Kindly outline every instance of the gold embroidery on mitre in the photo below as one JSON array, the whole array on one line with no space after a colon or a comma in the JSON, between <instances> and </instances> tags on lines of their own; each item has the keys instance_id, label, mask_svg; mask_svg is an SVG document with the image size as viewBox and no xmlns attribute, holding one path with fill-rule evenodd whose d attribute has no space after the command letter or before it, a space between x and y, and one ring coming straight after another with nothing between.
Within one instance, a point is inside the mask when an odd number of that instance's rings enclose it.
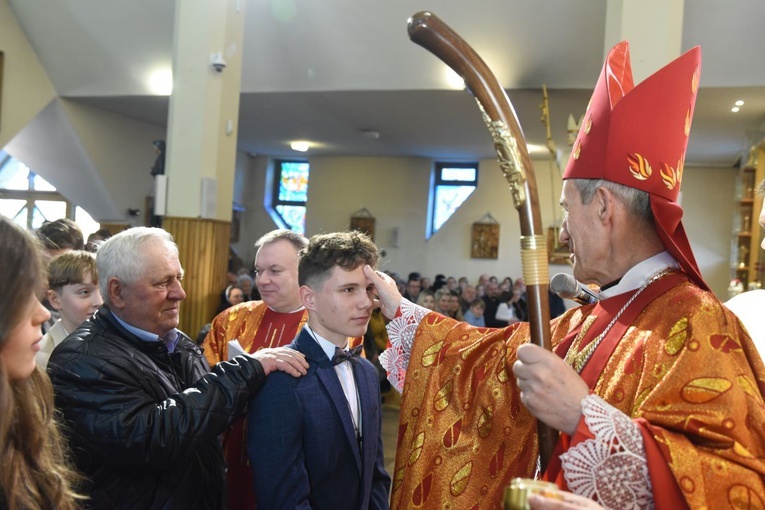
<instances>
[{"instance_id":1,"label":"gold embroidery on mitre","mask_svg":"<svg viewBox=\"0 0 765 510\"><path fill-rule=\"evenodd\" d=\"M662 163L660 169L660 174L664 183L670 191L677 186L677 175L674 169L666 163Z\"/></svg>"},{"instance_id":2,"label":"gold embroidery on mitre","mask_svg":"<svg viewBox=\"0 0 765 510\"><path fill-rule=\"evenodd\" d=\"M418 460L422 452L425 437L425 433L422 432L413 439L411 447L411 451L408 464L411 466Z\"/></svg>"},{"instance_id":3,"label":"gold embroidery on mitre","mask_svg":"<svg viewBox=\"0 0 765 510\"><path fill-rule=\"evenodd\" d=\"M588 135L590 131L592 126L592 120L591 116L589 116L586 121L584 129L584 133Z\"/></svg>"},{"instance_id":4,"label":"gold embroidery on mitre","mask_svg":"<svg viewBox=\"0 0 765 510\"><path fill-rule=\"evenodd\" d=\"M688 137L690 133L692 117L691 114L691 109L689 108L686 114L684 126L684 134L687 138Z\"/></svg>"},{"instance_id":5,"label":"gold embroidery on mitre","mask_svg":"<svg viewBox=\"0 0 765 510\"><path fill-rule=\"evenodd\" d=\"M479 418L477 427L480 438L486 438L490 433L492 429L493 421L493 406L489 404L483 411Z\"/></svg>"},{"instance_id":6,"label":"gold embroidery on mitre","mask_svg":"<svg viewBox=\"0 0 765 510\"><path fill-rule=\"evenodd\" d=\"M646 180L652 175L652 169L648 161L639 154L635 153L636 154L628 154L628 159L629 169L633 176L634 177L639 180Z\"/></svg>"},{"instance_id":7,"label":"gold embroidery on mitre","mask_svg":"<svg viewBox=\"0 0 765 510\"><path fill-rule=\"evenodd\" d=\"M670 330L669 335L664 347L665 352L669 355L672 356L676 355L683 347L687 338L688 331L687 330L687 318L683 318L674 324Z\"/></svg>"},{"instance_id":8,"label":"gold embroidery on mitre","mask_svg":"<svg viewBox=\"0 0 765 510\"><path fill-rule=\"evenodd\" d=\"M472 471L472 461L469 461L455 473L450 482L450 493L455 497L460 495L467 488Z\"/></svg>"},{"instance_id":9,"label":"gold embroidery on mitre","mask_svg":"<svg viewBox=\"0 0 765 510\"><path fill-rule=\"evenodd\" d=\"M708 402L718 397L728 391L732 387L732 382L723 378L698 378L691 381L684 386L681 391L682 396L687 402L699 404Z\"/></svg>"},{"instance_id":10,"label":"gold embroidery on mitre","mask_svg":"<svg viewBox=\"0 0 765 510\"><path fill-rule=\"evenodd\" d=\"M700 70L699 66L697 66L692 76L691 84L692 88L692 92L694 95L697 93L699 85L700 79Z\"/></svg>"},{"instance_id":11,"label":"gold embroidery on mitre","mask_svg":"<svg viewBox=\"0 0 765 510\"><path fill-rule=\"evenodd\" d=\"M421 363L423 367L427 367L433 365L438 358L439 353L443 344L443 340L433 345L424 351L421 359Z\"/></svg>"},{"instance_id":12,"label":"gold embroidery on mitre","mask_svg":"<svg viewBox=\"0 0 765 510\"><path fill-rule=\"evenodd\" d=\"M682 182L684 166L684 156L683 154L678 161L677 166L677 181L680 185Z\"/></svg>"},{"instance_id":13,"label":"gold embroidery on mitre","mask_svg":"<svg viewBox=\"0 0 765 510\"><path fill-rule=\"evenodd\" d=\"M437 392L436 397L433 404L434 408L438 411L442 411L447 408L450 402L451 397L453 393L453 380L449 380L443 387Z\"/></svg>"},{"instance_id":14,"label":"gold embroidery on mitre","mask_svg":"<svg viewBox=\"0 0 765 510\"><path fill-rule=\"evenodd\" d=\"M581 142L577 140L577 142L572 155L576 161L579 158L581 149Z\"/></svg>"}]
</instances>

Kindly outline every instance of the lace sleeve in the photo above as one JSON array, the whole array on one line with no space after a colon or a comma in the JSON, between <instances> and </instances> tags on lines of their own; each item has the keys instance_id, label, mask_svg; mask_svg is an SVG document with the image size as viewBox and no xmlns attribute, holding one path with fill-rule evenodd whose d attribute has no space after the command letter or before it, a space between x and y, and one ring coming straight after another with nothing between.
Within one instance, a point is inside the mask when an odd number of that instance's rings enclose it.
<instances>
[{"instance_id":1,"label":"lace sleeve","mask_svg":"<svg viewBox=\"0 0 765 510\"><path fill-rule=\"evenodd\" d=\"M431 310L422 307L402 298L398 314L389 323L386 327L391 345L379 357L381 365L388 372L388 379L397 391L402 392L414 337L420 322Z\"/></svg>"},{"instance_id":2,"label":"lace sleeve","mask_svg":"<svg viewBox=\"0 0 765 510\"><path fill-rule=\"evenodd\" d=\"M577 444L561 455L561 462L568 488L575 493L597 501L606 508L615 509L654 509L651 483L643 440L639 426L626 415L595 395L590 395L582 400L582 410L585 423L594 437Z\"/></svg>"}]
</instances>

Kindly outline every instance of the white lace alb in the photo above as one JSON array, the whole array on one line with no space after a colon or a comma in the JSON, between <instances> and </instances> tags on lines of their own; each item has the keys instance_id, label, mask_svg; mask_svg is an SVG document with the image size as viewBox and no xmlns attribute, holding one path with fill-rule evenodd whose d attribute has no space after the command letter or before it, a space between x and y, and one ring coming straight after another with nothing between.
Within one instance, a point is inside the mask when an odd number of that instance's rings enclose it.
<instances>
[{"instance_id":1,"label":"white lace alb","mask_svg":"<svg viewBox=\"0 0 765 510\"><path fill-rule=\"evenodd\" d=\"M597 501L606 508L623 510L628 509L654 509L652 489L642 436L638 425L625 414L607 403L597 395L588 395L582 402L582 410L585 423L596 438L587 440L574 446L561 456L561 462L568 488L575 493Z\"/></svg>"}]
</instances>

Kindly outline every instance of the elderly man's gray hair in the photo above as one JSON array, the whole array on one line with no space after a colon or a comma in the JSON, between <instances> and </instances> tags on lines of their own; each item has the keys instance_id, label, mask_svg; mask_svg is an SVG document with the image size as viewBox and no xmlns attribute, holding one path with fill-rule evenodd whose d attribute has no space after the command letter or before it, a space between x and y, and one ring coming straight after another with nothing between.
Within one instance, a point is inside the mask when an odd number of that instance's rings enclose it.
<instances>
[{"instance_id":1,"label":"elderly man's gray hair","mask_svg":"<svg viewBox=\"0 0 765 510\"><path fill-rule=\"evenodd\" d=\"M143 276L145 260L139 256L141 247L147 243L160 242L165 244L167 248L177 255L178 249L170 233L160 228L142 227L134 227L119 233L104 241L97 253L97 263L99 278L99 287L104 304L109 305L110 301L108 287L110 278L116 278L125 284L133 284Z\"/></svg>"}]
</instances>

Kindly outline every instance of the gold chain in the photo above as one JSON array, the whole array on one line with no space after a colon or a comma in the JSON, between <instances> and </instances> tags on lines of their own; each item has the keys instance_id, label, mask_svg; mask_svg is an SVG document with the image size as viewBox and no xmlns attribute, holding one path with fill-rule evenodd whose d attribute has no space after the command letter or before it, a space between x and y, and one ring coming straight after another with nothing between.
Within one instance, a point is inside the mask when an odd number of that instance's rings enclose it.
<instances>
[{"instance_id":1,"label":"gold chain","mask_svg":"<svg viewBox=\"0 0 765 510\"><path fill-rule=\"evenodd\" d=\"M676 269L670 267L662 270L650 277L633 295L617 313L599 336L585 347L581 350L577 350L582 339L581 337L577 337L576 341L571 345L564 359L571 366L575 369L577 373L580 373L598 346L623 313L646 287Z\"/></svg>"}]
</instances>

